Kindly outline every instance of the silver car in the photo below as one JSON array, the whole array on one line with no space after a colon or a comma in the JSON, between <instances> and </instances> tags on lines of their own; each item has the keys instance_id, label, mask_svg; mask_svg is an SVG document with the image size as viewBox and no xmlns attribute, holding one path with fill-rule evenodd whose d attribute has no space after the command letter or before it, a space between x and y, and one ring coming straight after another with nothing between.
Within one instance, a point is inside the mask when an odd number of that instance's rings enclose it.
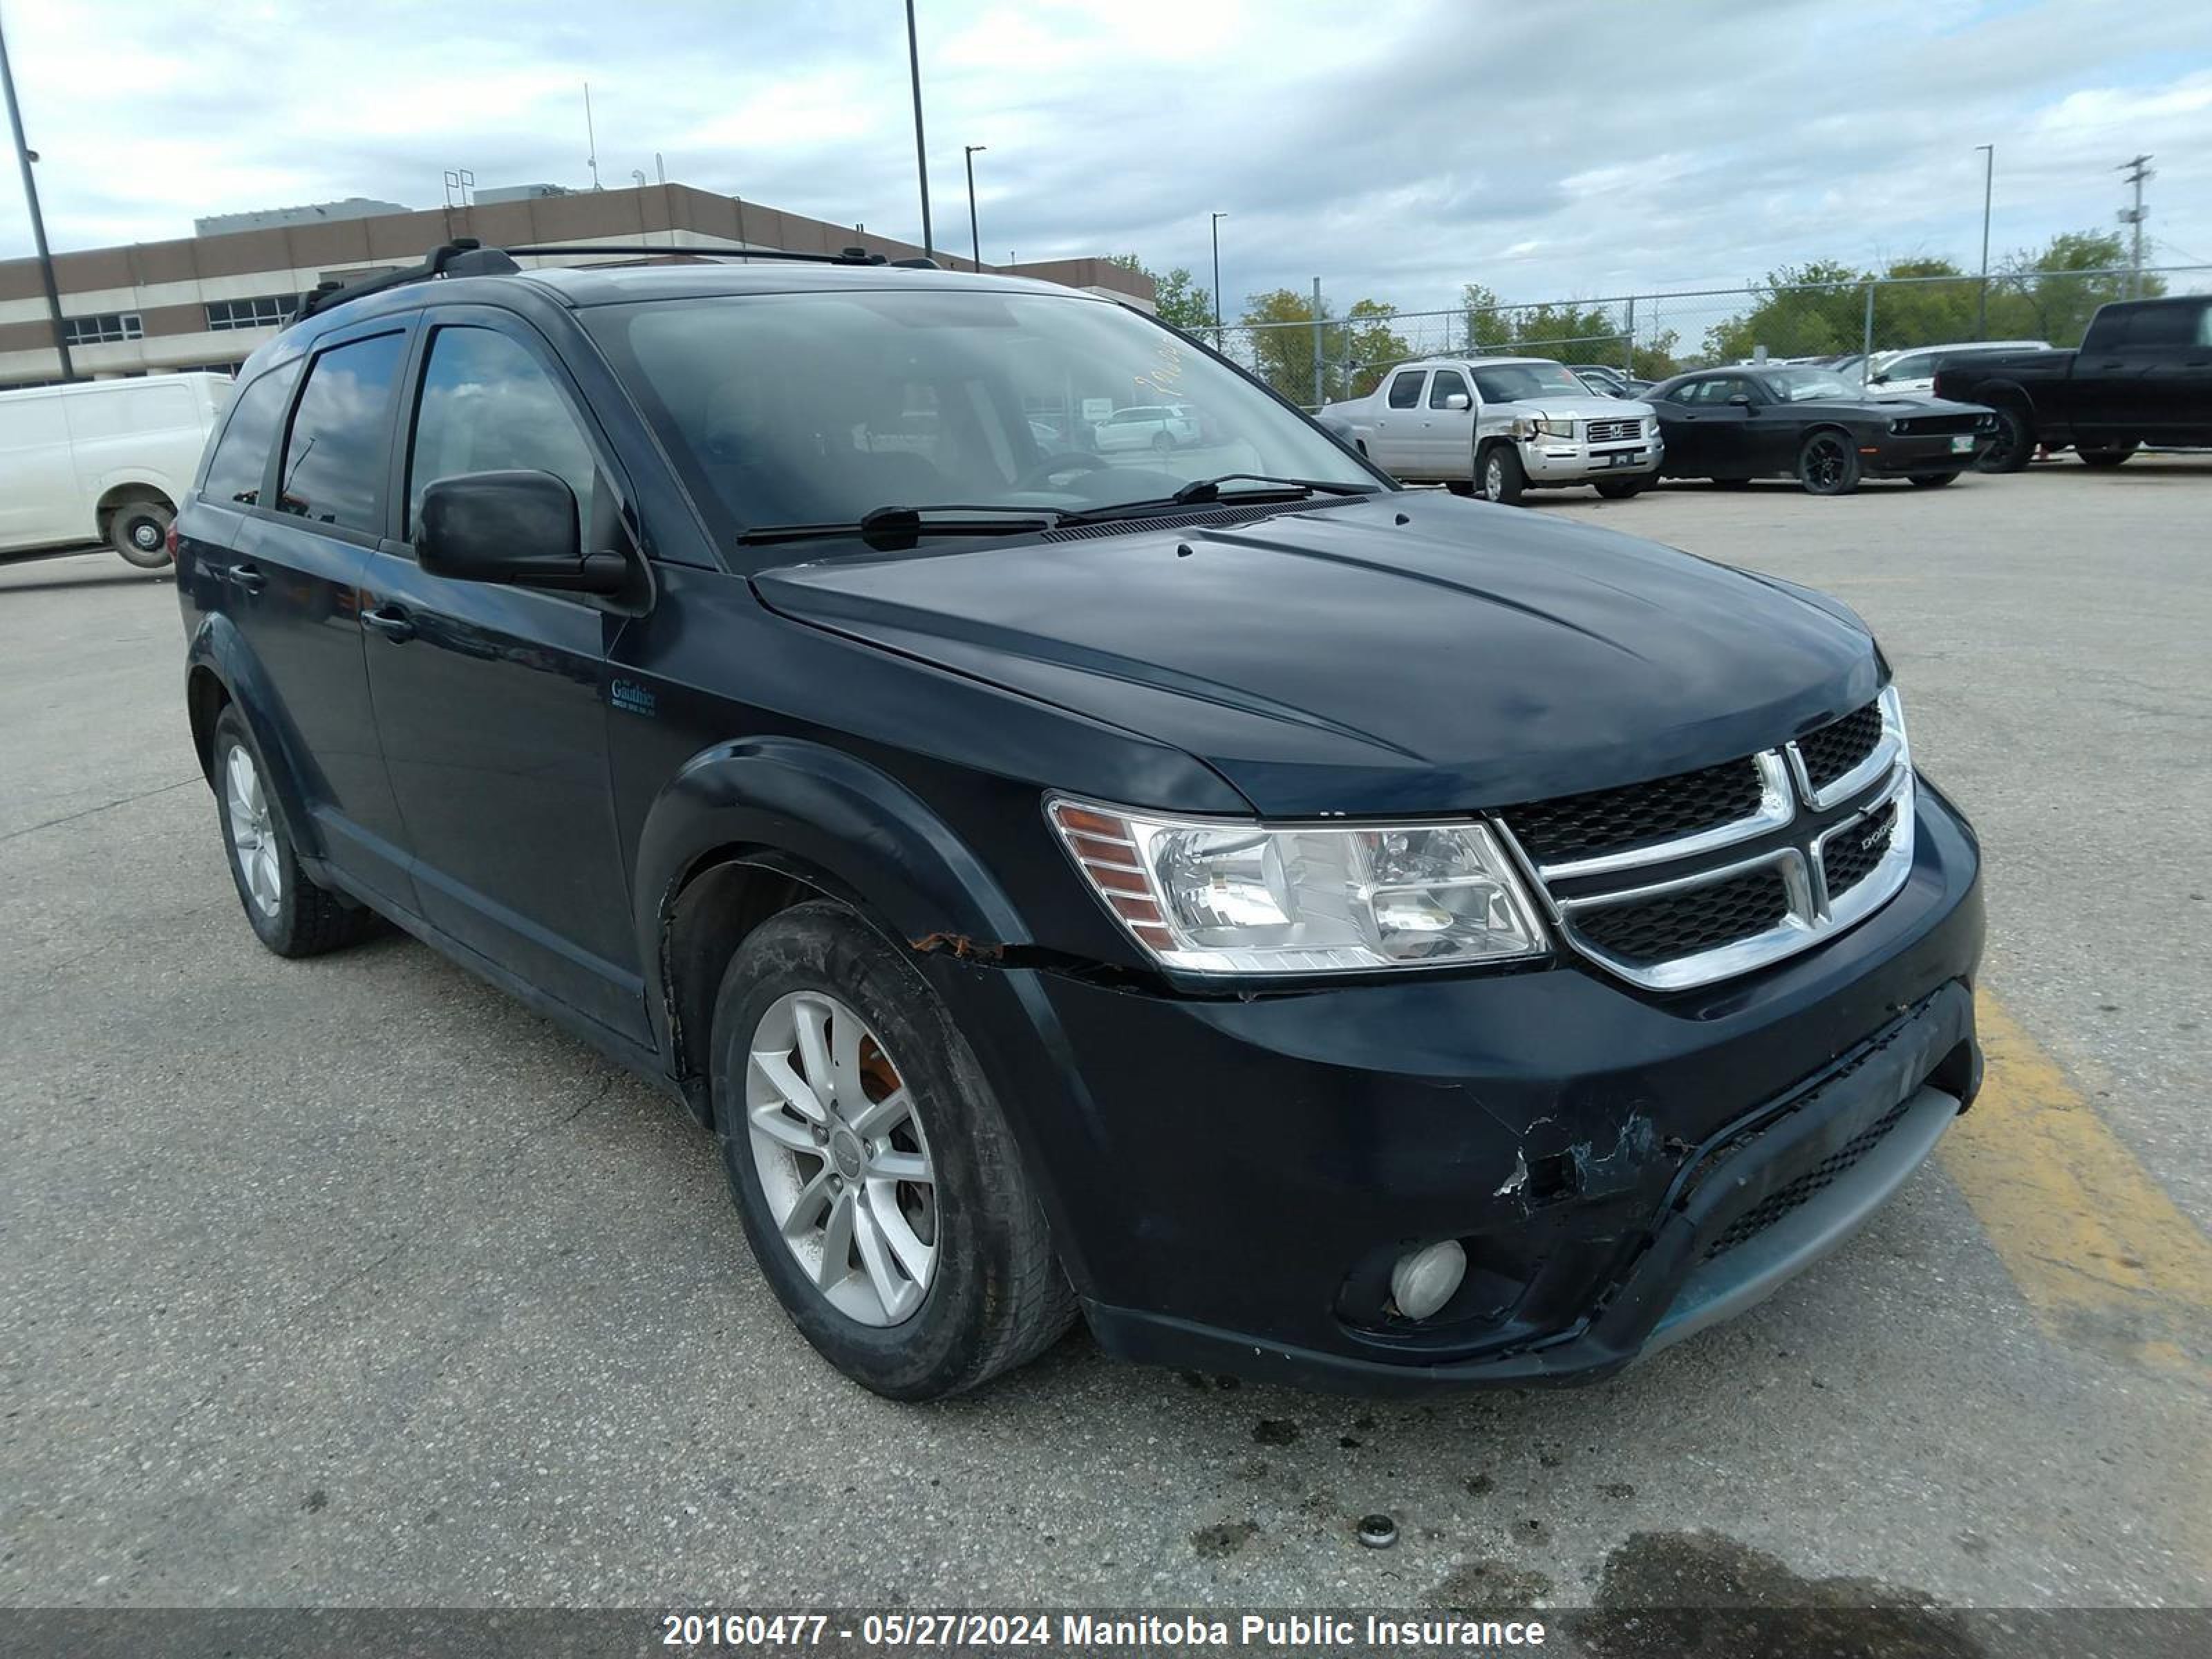
<instances>
[{"instance_id":1,"label":"silver car","mask_svg":"<svg viewBox=\"0 0 2212 1659\"><path fill-rule=\"evenodd\" d=\"M1201 432L1196 417L1173 406L1134 406L1116 410L1107 420L1097 423L1093 429L1096 448L1101 453L1147 450L1163 453L1198 444Z\"/></svg>"}]
</instances>

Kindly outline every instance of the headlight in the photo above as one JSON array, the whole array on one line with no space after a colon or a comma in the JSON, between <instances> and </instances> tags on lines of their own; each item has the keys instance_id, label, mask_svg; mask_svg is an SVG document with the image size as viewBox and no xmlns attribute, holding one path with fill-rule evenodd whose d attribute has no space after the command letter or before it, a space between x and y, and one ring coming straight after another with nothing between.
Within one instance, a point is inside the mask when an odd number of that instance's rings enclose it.
<instances>
[{"instance_id":1,"label":"headlight","mask_svg":"<svg viewBox=\"0 0 2212 1659\"><path fill-rule=\"evenodd\" d=\"M1163 966L1194 974L1246 975L1338 973L1495 963L1541 955L1547 948L1533 907L1490 829L1478 823L1335 826L1168 819L1064 799L1048 802L1048 814L1079 871L1130 936Z\"/></svg>"},{"instance_id":2,"label":"headlight","mask_svg":"<svg viewBox=\"0 0 2212 1659\"><path fill-rule=\"evenodd\" d=\"M1534 425L1536 432L1540 434L1571 440L1575 436L1575 427L1572 418L1540 417L1534 421Z\"/></svg>"}]
</instances>

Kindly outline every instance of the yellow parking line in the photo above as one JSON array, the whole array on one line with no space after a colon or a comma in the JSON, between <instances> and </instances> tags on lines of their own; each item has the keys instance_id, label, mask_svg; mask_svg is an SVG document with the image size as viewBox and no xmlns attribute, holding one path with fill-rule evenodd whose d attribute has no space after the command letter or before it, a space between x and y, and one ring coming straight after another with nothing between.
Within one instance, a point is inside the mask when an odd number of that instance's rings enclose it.
<instances>
[{"instance_id":1,"label":"yellow parking line","mask_svg":"<svg viewBox=\"0 0 2212 1659\"><path fill-rule=\"evenodd\" d=\"M2212 1381L2212 1242L2184 1214L2021 1024L1984 990L1979 997L1978 1024L1987 1057L1984 1083L1978 1101L1940 1144L1942 1165L1960 1188L2019 1289L2047 1332L2061 1341L2091 1346L2137 1364Z\"/></svg>"}]
</instances>

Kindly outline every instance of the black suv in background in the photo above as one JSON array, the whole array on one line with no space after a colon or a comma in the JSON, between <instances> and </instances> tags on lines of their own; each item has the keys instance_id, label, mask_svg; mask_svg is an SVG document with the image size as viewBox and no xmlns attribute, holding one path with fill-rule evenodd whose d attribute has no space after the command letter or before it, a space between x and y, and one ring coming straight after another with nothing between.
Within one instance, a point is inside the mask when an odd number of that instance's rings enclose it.
<instances>
[{"instance_id":1,"label":"black suv in background","mask_svg":"<svg viewBox=\"0 0 2212 1659\"><path fill-rule=\"evenodd\" d=\"M1112 1353L1365 1390L1597 1376L1751 1303L1843 1238L1916 1167L1978 1083L1971 991L1982 939L1975 840L1912 768L1897 689L1864 626L1832 599L1629 538L1394 485L1264 387L1188 338L1115 303L1046 284L837 260L524 270L495 250L445 249L420 271L325 299L253 357L176 528L191 726L247 921L282 955L328 950L386 916L659 1084L714 1130L759 1267L806 1336L850 1376L896 1398L943 1395L1025 1360L1082 1315ZM1197 447L1101 455L1026 412L1097 398L1194 410Z\"/></svg>"}]
</instances>

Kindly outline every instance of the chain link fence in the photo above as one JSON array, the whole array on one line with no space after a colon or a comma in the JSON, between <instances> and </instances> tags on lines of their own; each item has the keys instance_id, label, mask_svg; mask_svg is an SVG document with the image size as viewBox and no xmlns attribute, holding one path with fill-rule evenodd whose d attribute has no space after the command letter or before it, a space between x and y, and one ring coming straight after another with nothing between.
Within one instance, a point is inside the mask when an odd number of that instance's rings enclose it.
<instances>
[{"instance_id":1,"label":"chain link fence","mask_svg":"<svg viewBox=\"0 0 2212 1659\"><path fill-rule=\"evenodd\" d=\"M1415 313L1363 302L1346 315L1314 317L1313 301L1300 298L1303 317L1226 325L1218 331L1218 348L1307 409L1365 394L1398 362L1434 356L1522 355L1613 368L1634 379L1653 381L1684 369L1762 359L1832 359L1849 378L1863 376L1867 355L1977 340L2021 340L2074 348L2098 306L2142 294L2212 292L2212 265L2052 272L1894 277L1823 284L1765 285L1532 303L1468 305ZM1213 343L1217 330L1195 331Z\"/></svg>"}]
</instances>

